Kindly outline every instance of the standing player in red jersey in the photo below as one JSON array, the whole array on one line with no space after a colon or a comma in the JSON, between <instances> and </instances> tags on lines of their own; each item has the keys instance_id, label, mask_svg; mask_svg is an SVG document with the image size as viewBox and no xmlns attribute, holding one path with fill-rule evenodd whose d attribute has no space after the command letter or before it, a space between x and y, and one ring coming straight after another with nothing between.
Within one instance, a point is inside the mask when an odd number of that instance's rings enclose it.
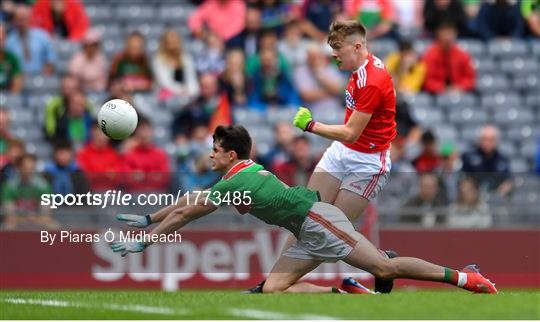
<instances>
[{"instance_id":1,"label":"standing player in red jersey","mask_svg":"<svg viewBox=\"0 0 540 322\"><path fill-rule=\"evenodd\" d=\"M345 93L346 107L344 125L329 125L314 121L308 109L301 107L294 119L294 124L301 129L335 141L325 152L307 187L319 189L323 200L333 201L334 205L340 205L350 219L355 219L363 212L369 201L379 193L386 182L390 168L390 144L396 135L395 111L396 96L391 77L380 59L367 52L364 26L356 21L347 21L332 23L328 41L333 49L333 55L340 69L352 71Z\"/></svg>"},{"instance_id":2,"label":"standing player in red jersey","mask_svg":"<svg viewBox=\"0 0 540 322\"><path fill-rule=\"evenodd\" d=\"M396 95L391 77L381 60L368 52L367 48L365 27L357 21L336 21L331 25L328 41L333 50L332 54L340 69L352 72L345 92L345 115L344 124L330 125L314 121L308 108L301 107L294 119L294 124L301 129L335 141L325 152L309 181L308 188L319 191L322 201L338 206L352 222L363 213L369 202L377 196L386 184L391 166L389 145L396 135L395 111ZM292 236L288 242L294 241Z\"/></svg>"}]
</instances>

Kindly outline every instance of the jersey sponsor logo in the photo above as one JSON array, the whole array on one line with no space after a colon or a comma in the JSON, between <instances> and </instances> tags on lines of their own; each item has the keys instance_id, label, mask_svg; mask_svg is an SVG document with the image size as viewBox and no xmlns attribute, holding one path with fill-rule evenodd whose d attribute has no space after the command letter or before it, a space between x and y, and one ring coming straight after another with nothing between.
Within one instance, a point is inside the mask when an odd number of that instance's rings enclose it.
<instances>
[{"instance_id":1,"label":"jersey sponsor logo","mask_svg":"<svg viewBox=\"0 0 540 322\"><path fill-rule=\"evenodd\" d=\"M349 186L353 188L357 191L362 194L362 196L370 198L374 198L376 195L375 191L373 191L366 196L364 196L367 191L368 187L363 185L362 186L362 181L360 181L350 182Z\"/></svg>"},{"instance_id":2,"label":"jersey sponsor logo","mask_svg":"<svg viewBox=\"0 0 540 322\"><path fill-rule=\"evenodd\" d=\"M354 107L356 104L355 100L352 95L349 91L348 89L346 90L345 91L345 97L346 107L349 109L354 109Z\"/></svg>"}]
</instances>

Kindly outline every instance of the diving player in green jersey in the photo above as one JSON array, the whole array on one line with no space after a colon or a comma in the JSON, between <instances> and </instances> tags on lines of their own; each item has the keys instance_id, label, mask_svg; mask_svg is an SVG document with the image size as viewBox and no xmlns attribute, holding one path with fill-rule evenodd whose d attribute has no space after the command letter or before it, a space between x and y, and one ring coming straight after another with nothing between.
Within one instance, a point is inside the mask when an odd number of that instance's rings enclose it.
<instances>
[{"instance_id":1,"label":"diving player in green jersey","mask_svg":"<svg viewBox=\"0 0 540 322\"><path fill-rule=\"evenodd\" d=\"M153 223L160 222L151 232L148 239L142 242L129 240L111 243L112 250L124 256L129 253L141 252L152 243L152 236L172 233L193 220L211 213L221 205L233 205L242 213L248 212L267 223L285 228L294 234L298 241L281 254L271 271L263 288L263 293L287 292L296 293L314 293L341 292L369 294L373 293L352 278L346 278L340 288L320 286L299 281L303 276L316 268L323 262L334 262L341 260L353 266L371 273L381 279L407 278L412 279L445 282L474 292L485 293L497 293L496 287L490 281L483 277L472 264L461 271L453 270L411 257L397 257L391 259L382 255L376 247L354 229L351 223L340 209L330 204L319 201L318 193L303 187L288 187L273 174L267 171L261 166L249 159L251 147L251 139L246 129L241 126L218 126L213 134L214 146L210 155L213 170L223 173L222 179L206 192L206 197L193 201L188 195L175 204L164 208L153 214L144 216L128 214L121 214L116 217L134 227L145 227Z\"/></svg>"}]
</instances>

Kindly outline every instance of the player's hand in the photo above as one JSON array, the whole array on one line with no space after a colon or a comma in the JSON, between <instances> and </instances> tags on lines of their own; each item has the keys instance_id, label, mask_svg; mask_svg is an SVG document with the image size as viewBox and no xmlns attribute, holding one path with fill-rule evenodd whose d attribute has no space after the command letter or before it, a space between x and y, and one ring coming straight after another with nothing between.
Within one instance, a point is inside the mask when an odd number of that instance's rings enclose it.
<instances>
[{"instance_id":1,"label":"player's hand","mask_svg":"<svg viewBox=\"0 0 540 322\"><path fill-rule=\"evenodd\" d=\"M140 242L134 241L129 241L121 242L123 241L119 241L117 242L113 242L111 245L113 252L120 252L122 257L126 256L129 253L137 253L142 252L145 248L144 244Z\"/></svg>"},{"instance_id":2,"label":"player's hand","mask_svg":"<svg viewBox=\"0 0 540 322\"><path fill-rule=\"evenodd\" d=\"M148 226L152 223L151 219L149 215L145 215L125 214L116 214L116 219L120 221L124 221L130 226L140 228L144 228Z\"/></svg>"},{"instance_id":3,"label":"player's hand","mask_svg":"<svg viewBox=\"0 0 540 322\"><path fill-rule=\"evenodd\" d=\"M294 118L293 123L294 125L304 131L310 131L313 126L315 122L313 120L310 110L304 107L300 107L297 112Z\"/></svg>"}]
</instances>

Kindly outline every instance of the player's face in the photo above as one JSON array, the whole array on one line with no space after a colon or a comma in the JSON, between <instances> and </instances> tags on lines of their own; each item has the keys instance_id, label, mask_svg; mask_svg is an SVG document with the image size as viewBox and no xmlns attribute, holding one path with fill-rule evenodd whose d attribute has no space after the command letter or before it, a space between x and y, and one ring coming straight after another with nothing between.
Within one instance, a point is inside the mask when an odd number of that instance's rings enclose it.
<instances>
[{"instance_id":1,"label":"player's face","mask_svg":"<svg viewBox=\"0 0 540 322\"><path fill-rule=\"evenodd\" d=\"M216 141L214 143L212 151L209 156L211 160L211 167L213 171L223 172L226 171L231 164L234 160L234 151L225 151Z\"/></svg>"},{"instance_id":2,"label":"player's face","mask_svg":"<svg viewBox=\"0 0 540 322\"><path fill-rule=\"evenodd\" d=\"M361 48L361 44L348 40L344 40L342 41L338 41L332 44L333 49L332 54L333 58L335 59L340 70L354 70L360 66L357 66L358 61L358 57Z\"/></svg>"}]
</instances>

